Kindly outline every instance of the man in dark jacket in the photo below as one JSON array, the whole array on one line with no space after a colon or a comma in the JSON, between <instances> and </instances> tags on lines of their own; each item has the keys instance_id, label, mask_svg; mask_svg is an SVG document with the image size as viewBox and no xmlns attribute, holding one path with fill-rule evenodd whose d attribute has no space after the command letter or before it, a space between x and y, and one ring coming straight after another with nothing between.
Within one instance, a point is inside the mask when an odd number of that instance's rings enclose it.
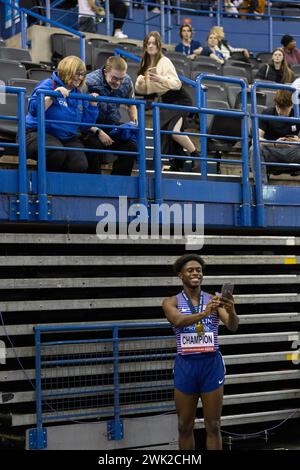
<instances>
[{"instance_id":1,"label":"man in dark jacket","mask_svg":"<svg viewBox=\"0 0 300 470\"><path fill-rule=\"evenodd\" d=\"M300 119L299 123L276 120L271 120L259 119L259 137L261 142L260 149L262 160L266 162L274 162L291 164L292 163L300 164L300 140L299 136L300 128ZM285 90L277 90L274 100L274 106L266 109L262 114L267 115L287 117L294 117L293 109L292 92ZM283 167L279 167L270 166L267 172L279 174L288 171ZM294 166L290 171L292 174L297 171Z\"/></svg>"},{"instance_id":2,"label":"man in dark jacket","mask_svg":"<svg viewBox=\"0 0 300 470\"><path fill-rule=\"evenodd\" d=\"M127 63L120 57L113 56L108 58L104 67L88 74L86 78L86 82L89 92L96 92L101 96L134 99L134 87L131 79L127 73ZM110 137L109 133L111 129L106 128L97 130L97 135L88 134L85 139L85 145L89 147L112 150L120 151L137 152L137 146L135 141L131 140L124 140ZM128 112L128 116L122 116L122 109L120 104L111 102L107 103L102 102L98 104L99 113L97 123L101 124L117 126L127 121L137 124L137 111L136 106L130 104L127 108ZM113 163L112 174L125 175L130 176L135 160L134 155L130 155L120 154L118 158ZM94 170L95 174L100 172L100 163L104 161L105 154L99 153L98 158L94 157Z\"/></svg>"}]
</instances>

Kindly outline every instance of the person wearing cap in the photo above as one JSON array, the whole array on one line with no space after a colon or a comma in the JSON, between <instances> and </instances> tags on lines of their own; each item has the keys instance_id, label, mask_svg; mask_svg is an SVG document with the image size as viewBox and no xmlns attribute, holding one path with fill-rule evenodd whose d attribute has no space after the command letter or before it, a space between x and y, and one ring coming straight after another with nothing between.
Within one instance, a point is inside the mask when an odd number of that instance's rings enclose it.
<instances>
[{"instance_id":1,"label":"person wearing cap","mask_svg":"<svg viewBox=\"0 0 300 470\"><path fill-rule=\"evenodd\" d=\"M290 65L300 64L300 51L296 46L296 42L293 36L286 34L281 39L281 43L283 47L286 61Z\"/></svg>"},{"instance_id":2,"label":"person wearing cap","mask_svg":"<svg viewBox=\"0 0 300 470\"><path fill-rule=\"evenodd\" d=\"M195 450L195 443L193 430L199 397L201 398L203 409L204 423L206 431L206 445L208 450L222 450L222 440L220 430L220 423L223 399L223 392L225 377L225 367L223 359L218 347L218 328L220 319L230 331L237 331L239 320L235 311L233 295L229 294L224 297L218 295L212 296L201 289L203 278L204 261L196 254L186 254L177 259L173 267L175 273L182 281L183 289L179 294L164 299L162 306L166 317L173 327L177 340L177 355L175 361L174 374L175 402L178 419L179 445L179 450Z\"/></svg>"}]
</instances>

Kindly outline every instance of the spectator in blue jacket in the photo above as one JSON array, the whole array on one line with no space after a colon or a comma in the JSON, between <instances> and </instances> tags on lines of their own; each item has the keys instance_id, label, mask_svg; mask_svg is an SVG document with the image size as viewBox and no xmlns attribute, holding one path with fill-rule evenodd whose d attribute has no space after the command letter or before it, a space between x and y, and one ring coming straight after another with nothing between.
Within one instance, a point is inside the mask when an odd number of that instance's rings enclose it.
<instances>
[{"instance_id":1,"label":"spectator in blue jacket","mask_svg":"<svg viewBox=\"0 0 300 470\"><path fill-rule=\"evenodd\" d=\"M27 157L37 160L38 154L37 109L37 90L42 89L59 92L61 96L57 98L45 96L45 116L46 120L55 120L58 122L46 122L46 146L73 147L79 148L76 150L47 150L46 159L47 171L86 172L88 168L88 160L84 150L84 146L80 139L80 123L95 123L98 115L97 102L90 101L69 97L70 93L74 94L81 93L81 88L85 81L86 69L85 64L82 60L75 56L67 56L59 62L57 71L52 74L51 78L44 80L37 85L29 100L28 111L26 118L26 135ZM98 93L92 93L92 96L98 96ZM60 121L71 121L71 123L65 123ZM83 125L81 129L87 129Z\"/></svg>"},{"instance_id":2,"label":"spectator in blue jacket","mask_svg":"<svg viewBox=\"0 0 300 470\"><path fill-rule=\"evenodd\" d=\"M185 24L180 27L179 34L182 41L175 47L175 51L182 53L190 59L195 61L195 58L201 54L202 48L200 42L193 40L193 30L192 26L188 24Z\"/></svg>"}]
</instances>

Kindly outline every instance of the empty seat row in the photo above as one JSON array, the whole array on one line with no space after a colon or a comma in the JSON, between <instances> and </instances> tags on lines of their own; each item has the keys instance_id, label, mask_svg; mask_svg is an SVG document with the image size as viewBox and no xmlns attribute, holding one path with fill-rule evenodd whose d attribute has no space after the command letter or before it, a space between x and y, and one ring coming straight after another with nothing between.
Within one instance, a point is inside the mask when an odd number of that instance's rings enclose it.
<instances>
[{"instance_id":1,"label":"empty seat row","mask_svg":"<svg viewBox=\"0 0 300 470\"><path fill-rule=\"evenodd\" d=\"M4 82L7 85L10 79L27 79L36 80L40 81L47 78L51 75L52 71L47 68L35 68L36 64L32 64L32 67L27 70L24 64L19 62L6 60L0 60L0 80Z\"/></svg>"},{"instance_id":2,"label":"empty seat row","mask_svg":"<svg viewBox=\"0 0 300 470\"><path fill-rule=\"evenodd\" d=\"M88 70L96 69L102 66L104 59L114 54L114 49L117 48L124 49L139 55L141 54L141 50L133 43L120 43L116 44L108 43L106 40L98 38L92 38L85 41L85 62ZM80 40L68 34L55 33L51 35L51 42L52 62L56 65L61 58L71 55L74 55L80 57Z\"/></svg>"}]
</instances>

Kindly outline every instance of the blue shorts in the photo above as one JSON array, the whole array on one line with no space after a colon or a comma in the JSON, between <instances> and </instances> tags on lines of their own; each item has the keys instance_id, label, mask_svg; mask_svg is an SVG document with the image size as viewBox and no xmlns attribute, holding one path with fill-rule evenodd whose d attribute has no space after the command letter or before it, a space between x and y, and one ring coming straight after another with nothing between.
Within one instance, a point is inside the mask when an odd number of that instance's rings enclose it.
<instances>
[{"instance_id":1,"label":"blue shorts","mask_svg":"<svg viewBox=\"0 0 300 470\"><path fill-rule=\"evenodd\" d=\"M189 394L209 392L219 388L224 385L226 369L221 353L217 351L212 353L204 353L200 355L177 355L175 360L174 373L174 384L175 388L183 393Z\"/></svg>"}]
</instances>

